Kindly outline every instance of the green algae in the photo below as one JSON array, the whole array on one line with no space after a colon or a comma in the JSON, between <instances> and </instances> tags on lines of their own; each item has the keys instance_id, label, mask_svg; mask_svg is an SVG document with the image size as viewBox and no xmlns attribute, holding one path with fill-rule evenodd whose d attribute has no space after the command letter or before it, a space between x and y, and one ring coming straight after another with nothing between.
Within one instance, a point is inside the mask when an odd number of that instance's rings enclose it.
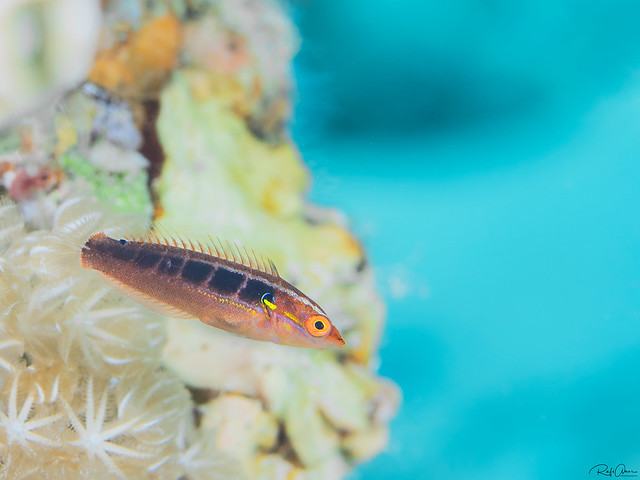
<instances>
[{"instance_id":1,"label":"green algae","mask_svg":"<svg viewBox=\"0 0 640 480\"><path fill-rule=\"evenodd\" d=\"M148 175L144 169L134 173L129 171L111 172L89 162L87 158L73 152L62 154L58 161L60 165L72 180L78 180L89 185L91 191L99 201L109 204L115 212L132 213L149 217L152 210L152 202L148 188Z\"/></svg>"}]
</instances>

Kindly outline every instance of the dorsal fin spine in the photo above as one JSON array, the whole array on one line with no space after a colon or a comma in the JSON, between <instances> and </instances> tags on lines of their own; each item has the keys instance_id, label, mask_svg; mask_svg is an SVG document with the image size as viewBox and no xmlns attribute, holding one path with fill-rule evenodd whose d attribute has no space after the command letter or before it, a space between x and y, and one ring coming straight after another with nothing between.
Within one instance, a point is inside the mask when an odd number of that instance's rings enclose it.
<instances>
[{"instance_id":1,"label":"dorsal fin spine","mask_svg":"<svg viewBox=\"0 0 640 480\"><path fill-rule=\"evenodd\" d=\"M247 250L243 250L237 243L236 246L236 247L240 255L243 262L244 263L252 268L254 268L251 264L250 260L247 255L246 257L245 255L245 251Z\"/></svg>"},{"instance_id":2,"label":"dorsal fin spine","mask_svg":"<svg viewBox=\"0 0 640 480\"><path fill-rule=\"evenodd\" d=\"M230 253L234 262L238 263L238 259L237 259L233 250L232 244L227 240L228 249L229 255Z\"/></svg>"},{"instance_id":3,"label":"dorsal fin spine","mask_svg":"<svg viewBox=\"0 0 640 480\"><path fill-rule=\"evenodd\" d=\"M240 263L244 263L243 260L241 253L236 243L234 242L229 241L231 251L235 260L237 258L236 262Z\"/></svg>"},{"instance_id":4,"label":"dorsal fin spine","mask_svg":"<svg viewBox=\"0 0 640 480\"><path fill-rule=\"evenodd\" d=\"M153 230L141 235L126 235L122 237L132 242L161 244L198 252L215 256L219 258L241 264L261 271L279 278L279 274L273 261L261 253L256 253L256 251L229 241L224 242L218 237L208 236L208 242L202 243L196 240L185 239L178 235L170 235L154 227Z\"/></svg>"},{"instance_id":5,"label":"dorsal fin spine","mask_svg":"<svg viewBox=\"0 0 640 480\"><path fill-rule=\"evenodd\" d=\"M268 271L268 268L265 256L262 254L260 254L260 257L264 271Z\"/></svg>"},{"instance_id":6,"label":"dorsal fin spine","mask_svg":"<svg viewBox=\"0 0 640 480\"><path fill-rule=\"evenodd\" d=\"M229 259L221 240L219 237L216 237L216 239L220 247L220 255L218 255L222 258L229 260Z\"/></svg>"},{"instance_id":7,"label":"dorsal fin spine","mask_svg":"<svg viewBox=\"0 0 640 480\"><path fill-rule=\"evenodd\" d=\"M260 269L260 262L259 262L255 252L256 251L252 249L251 251L255 262L257 267L256 268Z\"/></svg>"},{"instance_id":8,"label":"dorsal fin spine","mask_svg":"<svg viewBox=\"0 0 640 480\"><path fill-rule=\"evenodd\" d=\"M215 242L211 235L209 235L208 238L210 242L209 245L211 249L212 246L216 254L219 258L220 256L219 252L215 244Z\"/></svg>"},{"instance_id":9,"label":"dorsal fin spine","mask_svg":"<svg viewBox=\"0 0 640 480\"><path fill-rule=\"evenodd\" d=\"M269 264L273 275L279 277L279 275L276 267L274 263L270 258L269 260Z\"/></svg>"},{"instance_id":10,"label":"dorsal fin spine","mask_svg":"<svg viewBox=\"0 0 640 480\"><path fill-rule=\"evenodd\" d=\"M252 268L256 269L257 268L257 264L256 266L251 259L251 257L246 247L247 246L243 246L243 249L245 253L251 267Z\"/></svg>"}]
</instances>

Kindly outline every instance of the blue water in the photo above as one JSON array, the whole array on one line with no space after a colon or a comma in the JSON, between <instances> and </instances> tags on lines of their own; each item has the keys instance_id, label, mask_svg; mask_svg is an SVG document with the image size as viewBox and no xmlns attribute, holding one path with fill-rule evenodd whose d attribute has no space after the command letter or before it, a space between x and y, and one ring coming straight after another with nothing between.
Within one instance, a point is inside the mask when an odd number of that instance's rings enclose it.
<instances>
[{"instance_id":1,"label":"blue water","mask_svg":"<svg viewBox=\"0 0 640 480\"><path fill-rule=\"evenodd\" d=\"M296 62L300 97L293 133L313 174L312 201L348 212L354 232L364 239L389 311L382 343L380 373L397 381L405 398L393 428L388 450L356 471L354 479L449 478L481 479L598 478L588 470L600 462L640 470L640 250L640 74L640 29L630 27L628 17L640 8L629 2L554 3L454 2L445 7L421 6L423 15L392 17L407 25L385 48L406 45L408 34L416 35L412 51L396 57L385 51L380 57L399 75L368 76L367 61L342 58L361 50L368 31L372 46L382 45L387 7L375 1L367 8L358 0L345 7L330 1L324 16L308 4L298 23L309 38ZM450 30L481 32L478 22L503 30L477 37L479 45L451 34ZM447 70L451 84L443 92L441 74L428 64L443 65L446 51L461 64ZM341 36L343 25L366 10L355 40ZM439 27L420 37L416 23ZM478 83L470 93L468 76L481 71ZM497 42L498 34L509 37L510 42ZM537 27L545 34L532 39ZM337 16L337 25L323 21Z\"/></svg>"}]
</instances>

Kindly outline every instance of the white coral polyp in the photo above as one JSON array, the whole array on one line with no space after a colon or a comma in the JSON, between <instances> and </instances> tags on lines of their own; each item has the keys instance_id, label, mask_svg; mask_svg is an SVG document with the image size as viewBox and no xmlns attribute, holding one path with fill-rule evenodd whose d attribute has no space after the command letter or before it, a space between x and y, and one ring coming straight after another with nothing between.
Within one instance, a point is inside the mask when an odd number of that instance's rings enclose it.
<instances>
[{"instance_id":1,"label":"white coral polyp","mask_svg":"<svg viewBox=\"0 0 640 480\"><path fill-rule=\"evenodd\" d=\"M179 478L193 467L179 461L189 450L189 446L175 440L181 423L193 423L191 399L182 382L161 370L160 355L165 336L162 317L140 306L108 286L94 273L80 268L79 255L86 237L95 231L107 231L115 235L133 221L131 216L106 214L97 203L82 198L63 203L56 213L52 230L25 231L17 208L5 199L0 201L0 338L0 477L39 478ZM215 474L216 466L211 464L207 474ZM195 429L190 442L199 442Z\"/></svg>"},{"instance_id":2,"label":"white coral polyp","mask_svg":"<svg viewBox=\"0 0 640 480\"><path fill-rule=\"evenodd\" d=\"M41 418L33 418L32 409L35 398L35 393L32 389L25 398L20 408L18 408L18 384L20 373L14 375L9 393L5 411L0 410L0 425L5 431L7 444L17 443L27 452L32 455L35 455L31 445L36 444L47 446L57 446L58 442L34 431L58 421L63 416L60 414L56 414Z\"/></svg>"}]
</instances>

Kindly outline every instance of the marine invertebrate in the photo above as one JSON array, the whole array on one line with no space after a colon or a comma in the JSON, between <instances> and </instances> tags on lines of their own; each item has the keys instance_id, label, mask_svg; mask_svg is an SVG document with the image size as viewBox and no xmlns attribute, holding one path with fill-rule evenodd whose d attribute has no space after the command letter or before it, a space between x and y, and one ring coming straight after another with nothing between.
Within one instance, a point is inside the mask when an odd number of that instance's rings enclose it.
<instances>
[{"instance_id":1,"label":"marine invertebrate","mask_svg":"<svg viewBox=\"0 0 640 480\"><path fill-rule=\"evenodd\" d=\"M188 412L181 403L181 391L171 388L179 384L174 380L156 378L157 385L150 385L142 380L142 386L129 384L126 388L113 388L103 382L102 388L96 392L93 375L86 380L85 404L82 410L84 421L61 395L60 399L75 437L67 441L68 445L81 449L90 459L97 457L112 472L121 477L126 477L117 463L117 458L144 460L154 459L164 447L174 437L174 432L158 427L161 422L169 421L173 424L182 417L187 416ZM111 396L116 396L116 401L109 402ZM148 462L140 462L145 468ZM166 398L163 393L170 394Z\"/></svg>"},{"instance_id":2,"label":"marine invertebrate","mask_svg":"<svg viewBox=\"0 0 640 480\"><path fill-rule=\"evenodd\" d=\"M4 431L6 438L6 446L16 442L25 450L34 455L33 449L28 444L33 443L46 446L56 446L60 443L54 439L46 437L33 431L58 421L63 415L59 413L36 419L30 418L31 410L35 399L36 393L33 389L29 392L18 412L18 383L20 375L18 372L13 378L10 389L6 412L0 411L0 426Z\"/></svg>"},{"instance_id":3,"label":"marine invertebrate","mask_svg":"<svg viewBox=\"0 0 640 480\"><path fill-rule=\"evenodd\" d=\"M65 258L74 241L82 246L81 232L92 227L101 228L104 221L119 223L118 218L95 210L96 203L70 200L58 209L52 230L21 231L23 221L14 206L3 200L0 210L0 238L6 239L2 261L0 335L0 472L5 476L27 478L136 478L148 474L152 464L154 478L178 478L185 470L179 461L181 453L198 440L198 432L194 429L186 441L175 442L177 427L181 422L192 421L192 404L183 382L159 369L163 335L160 317L122 296L80 267L78 258ZM126 225L126 215L119 218Z\"/></svg>"}]
</instances>

